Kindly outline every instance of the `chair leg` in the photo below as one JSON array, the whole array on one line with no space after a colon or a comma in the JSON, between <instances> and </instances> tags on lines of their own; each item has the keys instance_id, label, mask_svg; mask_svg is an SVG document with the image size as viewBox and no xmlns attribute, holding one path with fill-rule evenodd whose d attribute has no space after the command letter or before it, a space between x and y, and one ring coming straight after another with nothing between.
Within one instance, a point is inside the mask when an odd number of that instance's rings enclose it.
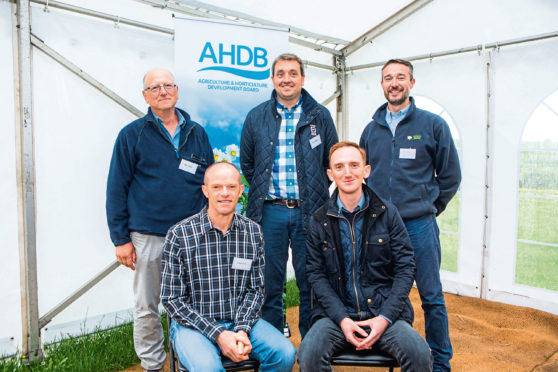
<instances>
[{"instance_id":1,"label":"chair leg","mask_svg":"<svg viewBox=\"0 0 558 372\"><path fill-rule=\"evenodd\" d=\"M176 359L173 346L170 335L170 330L171 322L167 313L167 332L169 351L169 356L170 362L169 360L170 368L170 372L175 372L176 370L175 359Z\"/></svg>"}]
</instances>

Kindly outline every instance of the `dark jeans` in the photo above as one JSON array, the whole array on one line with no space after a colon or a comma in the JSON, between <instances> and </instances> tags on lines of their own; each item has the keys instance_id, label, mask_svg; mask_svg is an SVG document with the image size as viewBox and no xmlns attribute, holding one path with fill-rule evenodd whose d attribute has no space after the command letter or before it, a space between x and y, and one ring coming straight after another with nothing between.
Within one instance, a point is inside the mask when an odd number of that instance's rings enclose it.
<instances>
[{"instance_id":1,"label":"dark jeans","mask_svg":"<svg viewBox=\"0 0 558 372\"><path fill-rule=\"evenodd\" d=\"M450 371L451 367L449 362L453 354L449 333L448 318L440 277L441 249L439 238L439 230L434 214L412 219L404 219L405 226L409 234L414 251L416 266L416 282L424 311L426 340L430 346L433 358L433 371Z\"/></svg>"},{"instance_id":2,"label":"dark jeans","mask_svg":"<svg viewBox=\"0 0 558 372\"><path fill-rule=\"evenodd\" d=\"M331 358L335 353L352 346L346 339L340 327L328 318L322 318L315 322L299 347L298 359L301 372L332 371L330 363ZM402 320L398 320L387 328L374 347L395 357L400 364L402 371L412 371L423 372L432 371L430 351L426 342L408 323Z\"/></svg>"},{"instance_id":3,"label":"dark jeans","mask_svg":"<svg viewBox=\"0 0 558 372\"><path fill-rule=\"evenodd\" d=\"M306 276L306 236L302 224L300 208L290 208L269 203L264 203L261 225L264 237L265 263L265 300L262 310L263 318L283 333L283 287L285 278L289 244L292 251L292 262L295 272L296 282L300 292L299 323L299 330L303 339L310 326L310 291Z\"/></svg>"}]
</instances>

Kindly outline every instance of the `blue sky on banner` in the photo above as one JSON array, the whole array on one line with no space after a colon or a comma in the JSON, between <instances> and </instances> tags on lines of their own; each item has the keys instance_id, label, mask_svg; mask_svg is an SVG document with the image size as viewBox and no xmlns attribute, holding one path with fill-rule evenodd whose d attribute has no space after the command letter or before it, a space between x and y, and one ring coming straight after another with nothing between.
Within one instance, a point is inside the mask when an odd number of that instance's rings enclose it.
<instances>
[{"instance_id":1,"label":"blue sky on banner","mask_svg":"<svg viewBox=\"0 0 558 372\"><path fill-rule=\"evenodd\" d=\"M185 18L175 18L175 77L180 90L178 106L186 110L194 120L203 125L207 132L217 160L226 160L239 165L238 148L243 123L248 111L260 103L270 98L273 87L270 77L271 65L275 56L288 51L288 34L286 30L240 25L232 23Z\"/></svg>"}]
</instances>

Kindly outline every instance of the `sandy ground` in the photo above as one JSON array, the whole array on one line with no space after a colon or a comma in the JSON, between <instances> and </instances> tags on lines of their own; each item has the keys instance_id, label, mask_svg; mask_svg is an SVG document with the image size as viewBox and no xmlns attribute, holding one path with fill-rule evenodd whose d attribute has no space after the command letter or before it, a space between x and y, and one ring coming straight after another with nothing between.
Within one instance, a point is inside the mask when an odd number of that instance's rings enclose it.
<instances>
[{"instance_id":1,"label":"sandy ground","mask_svg":"<svg viewBox=\"0 0 558 372\"><path fill-rule=\"evenodd\" d=\"M532 309L467 297L445 294L449 317L450 334L454 350L454 356L451 362L454 371L514 371L558 372L558 316ZM424 319L417 291L413 289L410 296L415 310L415 319L414 328L424 337ZM297 329L298 308L290 308L286 314L293 333L290 339L297 348L300 342L300 336ZM334 371L381 371L386 370L381 368L367 368L335 367ZM125 370L137 372L141 371L140 365ZM170 371L167 360L165 371ZM299 371L297 364L292 371Z\"/></svg>"}]
</instances>

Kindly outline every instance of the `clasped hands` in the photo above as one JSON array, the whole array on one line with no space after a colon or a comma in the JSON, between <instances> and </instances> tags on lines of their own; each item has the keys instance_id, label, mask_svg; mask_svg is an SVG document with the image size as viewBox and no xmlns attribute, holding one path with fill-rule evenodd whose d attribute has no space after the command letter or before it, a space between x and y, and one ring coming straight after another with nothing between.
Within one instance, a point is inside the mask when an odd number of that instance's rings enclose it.
<instances>
[{"instance_id":1,"label":"clasped hands","mask_svg":"<svg viewBox=\"0 0 558 372\"><path fill-rule=\"evenodd\" d=\"M248 334L244 331L240 331L234 332L225 330L217 337L216 342L224 355L230 359L234 362L239 362L244 361L249 359L249 355L252 350L252 346L249 339Z\"/></svg>"},{"instance_id":2,"label":"clasped hands","mask_svg":"<svg viewBox=\"0 0 558 372\"><path fill-rule=\"evenodd\" d=\"M389 325L389 322L384 318L380 316L360 321L354 321L347 317L341 321L340 326L347 341L355 346L356 350L366 350L371 349L374 344L381 336ZM362 327L369 329L369 332L365 331Z\"/></svg>"}]
</instances>

